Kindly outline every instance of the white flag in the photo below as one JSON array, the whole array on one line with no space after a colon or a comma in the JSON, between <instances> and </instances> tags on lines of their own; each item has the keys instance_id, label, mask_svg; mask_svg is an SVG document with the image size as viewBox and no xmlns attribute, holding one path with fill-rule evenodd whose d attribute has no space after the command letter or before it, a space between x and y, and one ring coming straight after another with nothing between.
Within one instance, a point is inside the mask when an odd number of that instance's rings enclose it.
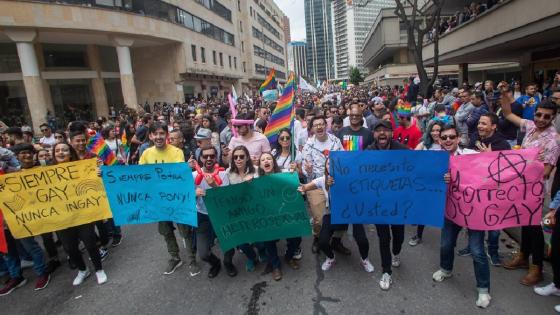
<instances>
[{"instance_id":1,"label":"white flag","mask_svg":"<svg viewBox=\"0 0 560 315\"><path fill-rule=\"evenodd\" d=\"M234 86L232 84L232 92L231 90L233 100L236 105L237 103L238 97Z\"/></svg>"},{"instance_id":2,"label":"white flag","mask_svg":"<svg viewBox=\"0 0 560 315\"><path fill-rule=\"evenodd\" d=\"M306 82L306 80L302 79L304 78L300 76L299 81L299 88L302 90L306 90L314 93L317 92L317 89Z\"/></svg>"}]
</instances>

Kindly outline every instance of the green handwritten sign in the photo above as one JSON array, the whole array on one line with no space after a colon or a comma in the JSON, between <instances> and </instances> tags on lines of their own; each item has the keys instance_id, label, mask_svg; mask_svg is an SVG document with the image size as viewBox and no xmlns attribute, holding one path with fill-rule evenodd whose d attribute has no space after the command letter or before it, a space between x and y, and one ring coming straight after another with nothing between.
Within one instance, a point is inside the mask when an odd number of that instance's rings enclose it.
<instances>
[{"instance_id":1,"label":"green handwritten sign","mask_svg":"<svg viewBox=\"0 0 560 315\"><path fill-rule=\"evenodd\" d=\"M278 173L257 178L249 182L207 190L204 199L210 218L221 247L224 251L244 243L250 243L311 235L311 229L308 216L302 196L297 190L299 183L297 175L290 173Z\"/></svg>"}]
</instances>

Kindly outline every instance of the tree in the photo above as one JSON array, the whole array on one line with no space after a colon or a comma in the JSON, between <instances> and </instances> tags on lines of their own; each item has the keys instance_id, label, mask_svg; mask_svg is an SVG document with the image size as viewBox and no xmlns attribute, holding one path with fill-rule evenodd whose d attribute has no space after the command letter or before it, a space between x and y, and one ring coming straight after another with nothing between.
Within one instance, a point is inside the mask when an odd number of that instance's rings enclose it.
<instances>
[{"instance_id":1,"label":"tree","mask_svg":"<svg viewBox=\"0 0 560 315\"><path fill-rule=\"evenodd\" d=\"M351 83L357 86L359 83L364 81L364 79L360 71L357 67L351 67L350 70L349 79L350 83Z\"/></svg>"},{"instance_id":2,"label":"tree","mask_svg":"<svg viewBox=\"0 0 560 315\"><path fill-rule=\"evenodd\" d=\"M395 13L404 24L407 32L408 41L408 45L414 56L417 71L420 79L419 94L426 98L427 96L429 87L433 85L438 76L439 50L439 30L437 30L440 24L441 10L446 0L428 0L424 1L412 0L395 0L396 6ZM437 28L432 37L434 52L434 58L433 73L430 78L424 66L422 49L426 35L435 28Z\"/></svg>"}]
</instances>

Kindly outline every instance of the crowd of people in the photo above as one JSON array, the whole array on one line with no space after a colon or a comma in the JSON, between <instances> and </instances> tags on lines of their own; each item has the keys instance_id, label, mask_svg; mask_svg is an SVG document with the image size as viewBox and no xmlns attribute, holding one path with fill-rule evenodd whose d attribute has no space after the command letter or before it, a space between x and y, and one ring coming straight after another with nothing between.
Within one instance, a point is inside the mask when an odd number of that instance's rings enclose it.
<instances>
[{"instance_id":1,"label":"crowd of people","mask_svg":"<svg viewBox=\"0 0 560 315\"><path fill-rule=\"evenodd\" d=\"M209 101L198 99L185 104L145 106L137 111L127 110L91 122L73 121L65 129L55 130L46 122L40 126L42 136L36 137L27 125L1 128L0 167L3 174L96 157L85 148L92 133L100 133L121 164L188 163L197 177L197 163L205 175L196 187L198 228L172 222L158 222L158 228L170 256L162 272L168 276L185 263L192 277L201 273L200 261L209 264L208 277L215 278L222 268L233 278L239 273L232 259L237 251L243 253L246 272L253 272L257 264L265 264L265 270L276 281L283 279L282 260L290 269L298 270L304 250L301 237L286 239L286 250L282 259L277 246L279 240L240 245L219 255L214 247L216 240L203 198L207 190L220 186L239 184L254 178L280 172L296 172L301 182L298 191L305 196L311 219L313 238L310 253L326 255L321 267L326 272L335 266L337 255L350 255L351 251L343 244L348 225L331 224L329 201L330 187L337 184L329 173L328 154L333 151L388 150L436 150L458 155L521 148L539 148L544 166L543 179L551 181L554 200L542 214L552 221L558 218L560 175L554 170L560 154L560 119L556 114L560 103L559 74L547 95L540 94L536 84L526 83L522 92L519 86L489 81L470 86L467 82L460 87L433 87L426 98L419 93L418 79L412 79L401 87L353 87L347 90L334 87L314 93L300 90L296 95L294 127L282 129L272 144L264 134L276 102L263 102L259 96L238 98L236 108L237 116L233 117L227 100L216 99ZM9 279L0 290L0 296L9 294L26 283L21 269L31 265L37 276L35 290L45 289L64 258L68 258L70 269L78 270L72 285L81 285L92 273L82 254L83 249L88 252L98 284L106 283L108 276L102 267L111 247L122 245L123 233L110 219L24 239L14 239L6 225L5 230L9 252L0 256L0 272ZM529 269L520 282L532 287L542 281L546 246L542 226L522 227L521 250L510 260L503 262L498 250L499 231L468 230L468 246L458 251L461 256L472 256L477 290L476 305L484 309L490 305L490 265L514 269ZM402 264L400 256L405 240L405 225L375 224L381 261L380 289L389 290L394 280L391 273ZM433 281L440 282L452 276L457 238L462 228L446 218L441 233L440 267L433 274ZM560 225L555 225L551 238L550 255L554 277L554 283L533 289L539 295L560 295ZM370 260L370 245L364 224L352 224L352 234L359 250L361 267L368 273L374 272L374 267ZM417 246L423 243L424 226L417 226L408 246ZM181 258L175 228L185 243L186 259ZM218 174L220 182L212 174L217 166L224 167ZM441 179L449 183L450 174Z\"/></svg>"}]
</instances>

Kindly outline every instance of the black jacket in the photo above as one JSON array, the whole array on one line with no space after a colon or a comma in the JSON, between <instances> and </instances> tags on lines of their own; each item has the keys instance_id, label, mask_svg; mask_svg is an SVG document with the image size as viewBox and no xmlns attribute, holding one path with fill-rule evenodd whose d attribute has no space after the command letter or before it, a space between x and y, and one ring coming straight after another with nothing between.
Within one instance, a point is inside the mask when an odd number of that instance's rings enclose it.
<instances>
[{"instance_id":1,"label":"black jacket","mask_svg":"<svg viewBox=\"0 0 560 315\"><path fill-rule=\"evenodd\" d=\"M478 140L487 146L491 146L492 151L511 150L511 146L510 145L506 140L505 138L500 132L496 131L491 137L484 139L480 139Z\"/></svg>"},{"instance_id":2,"label":"black jacket","mask_svg":"<svg viewBox=\"0 0 560 315\"><path fill-rule=\"evenodd\" d=\"M390 142L388 150L409 150L409 148L407 146L396 141L391 139ZM368 146L365 150L384 150L379 148L378 148L377 144L378 143L374 142L372 144Z\"/></svg>"}]
</instances>

